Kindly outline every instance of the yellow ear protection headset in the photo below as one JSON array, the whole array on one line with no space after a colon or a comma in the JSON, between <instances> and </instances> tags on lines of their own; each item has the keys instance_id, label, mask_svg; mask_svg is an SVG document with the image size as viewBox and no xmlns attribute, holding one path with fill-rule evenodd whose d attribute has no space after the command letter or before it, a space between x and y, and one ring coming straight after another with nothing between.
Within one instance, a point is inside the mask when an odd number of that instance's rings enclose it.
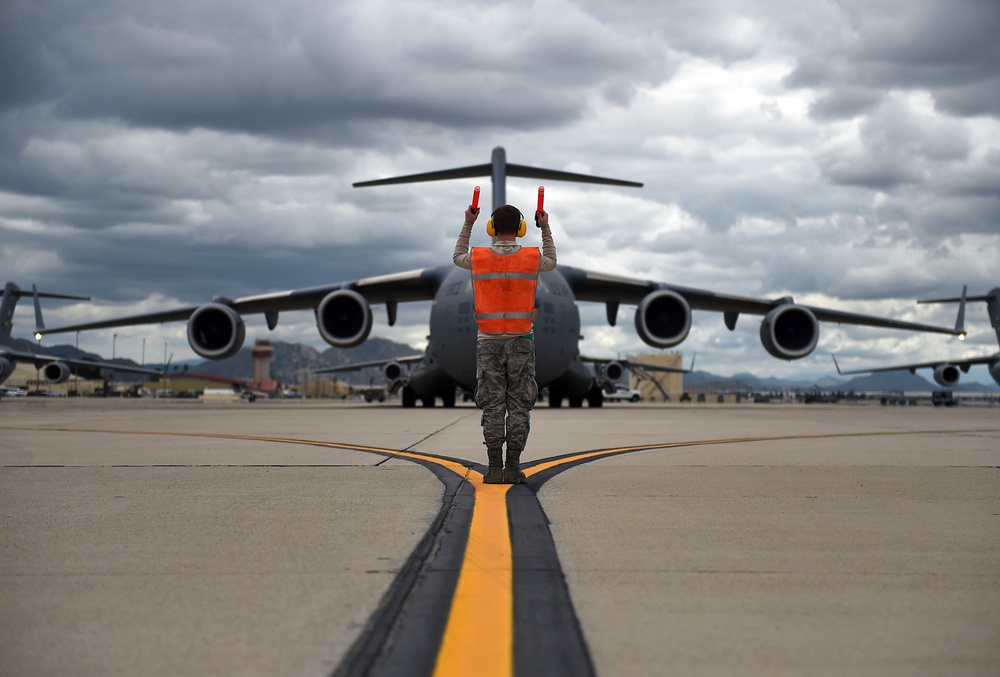
<instances>
[{"instance_id":1,"label":"yellow ear protection headset","mask_svg":"<svg viewBox=\"0 0 1000 677\"><path fill-rule=\"evenodd\" d=\"M518 212L520 219L516 237L520 238L525 236L527 231L527 226L522 214L518 209ZM494 226L494 222L492 217L496 210L495 209L486 225L486 234L491 237L496 237L496 231Z\"/></svg>"}]
</instances>

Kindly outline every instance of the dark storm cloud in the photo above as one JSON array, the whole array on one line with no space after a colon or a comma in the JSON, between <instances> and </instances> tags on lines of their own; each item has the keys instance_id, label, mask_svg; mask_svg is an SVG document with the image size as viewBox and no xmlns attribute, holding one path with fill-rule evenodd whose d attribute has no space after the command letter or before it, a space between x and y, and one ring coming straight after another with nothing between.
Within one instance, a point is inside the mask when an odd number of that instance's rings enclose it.
<instances>
[{"instance_id":1,"label":"dark storm cloud","mask_svg":"<svg viewBox=\"0 0 1000 677\"><path fill-rule=\"evenodd\" d=\"M841 39L831 44L818 44L813 51L805 52L796 68L785 80L790 87L813 87L823 92L812 110L817 117L853 116L872 108L883 94L894 89L930 91L939 109L955 115L968 116L1000 113L1000 73L996 66L1000 61L1000 4L990 0L908 2L904 0L877 4L847 0L839 3L844 13L845 24L831 29L842 33Z\"/></svg>"},{"instance_id":2,"label":"dark storm cloud","mask_svg":"<svg viewBox=\"0 0 1000 677\"><path fill-rule=\"evenodd\" d=\"M14 47L21 55L4 76L13 82L8 106L44 98L65 118L119 119L135 125L175 129L199 127L262 134L297 135L329 131L340 141L350 141L350 124L366 126L390 119L463 127L500 126L522 129L550 126L573 119L586 107L585 88L636 62L641 53L629 43L592 39L601 26L568 21L543 37L524 30L483 40L472 23L449 21L447 10L422 14L427 24L398 32L394 24L408 17L370 17L351 4L310 7L308 3L293 3L280 15L266 3L213 3L216 11L206 11L200 3L102 5L94 2L72 7L72 23L47 4L20 3L11 10L11 25L25 27ZM468 13L466 2L451 7ZM410 18L422 16L415 6Z\"/></svg>"}]
</instances>

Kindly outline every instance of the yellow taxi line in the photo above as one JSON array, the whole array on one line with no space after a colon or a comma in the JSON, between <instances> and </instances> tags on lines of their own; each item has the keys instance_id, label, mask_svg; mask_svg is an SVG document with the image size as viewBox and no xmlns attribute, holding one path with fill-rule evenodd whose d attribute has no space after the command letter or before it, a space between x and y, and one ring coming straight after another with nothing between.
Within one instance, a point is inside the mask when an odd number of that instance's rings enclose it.
<instances>
[{"instance_id":1,"label":"yellow taxi line","mask_svg":"<svg viewBox=\"0 0 1000 677\"><path fill-rule=\"evenodd\" d=\"M506 497L513 484L482 484L483 475L457 462L417 453L337 443L284 438L200 433L185 433L37 428L46 431L169 435L278 442L377 452L392 456L432 462L450 470L469 481L474 491L474 503L469 535L445 630L435 664L434 677L446 677L474 675L481 677L511 677L514 669L513 586L513 558ZM892 431L756 437L675 442L622 447L581 453L537 464L523 470L528 477L561 465L621 453L647 450L746 442L884 435L931 434L966 432L958 430L936 430L932 431Z\"/></svg>"},{"instance_id":2,"label":"yellow taxi line","mask_svg":"<svg viewBox=\"0 0 1000 677\"><path fill-rule=\"evenodd\" d=\"M474 489L474 505L469 535L457 584L433 675L437 677L461 677L472 675L483 677L509 677L513 672L513 561L506 495L512 484L483 484L480 472L470 472L470 482Z\"/></svg>"}]
</instances>

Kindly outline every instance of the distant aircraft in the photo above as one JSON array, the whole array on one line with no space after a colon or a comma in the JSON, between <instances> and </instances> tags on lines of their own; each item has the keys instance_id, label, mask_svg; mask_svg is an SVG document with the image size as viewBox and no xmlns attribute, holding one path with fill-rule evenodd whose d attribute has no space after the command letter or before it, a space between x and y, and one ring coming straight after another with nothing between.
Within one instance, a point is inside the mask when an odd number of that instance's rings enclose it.
<instances>
[{"instance_id":1,"label":"distant aircraft","mask_svg":"<svg viewBox=\"0 0 1000 677\"><path fill-rule=\"evenodd\" d=\"M117 371L149 375L153 381L162 373L152 370L90 360L83 360L16 350L12 337L13 315L18 300L30 292L20 289L13 281L5 284L0 302L0 383L5 382L13 372L18 362L29 363L42 370L42 374L48 383L53 384L63 383L73 374L89 379L102 378L102 372ZM89 297L41 292L37 292L34 287L30 294L35 297L36 329L44 327L38 298L51 298L77 300L89 300Z\"/></svg>"},{"instance_id":2,"label":"distant aircraft","mask_svg":"<svg viewBox=\"0 0 1000 677\"><path fill-rule=\"evenodd\" d=\"M834 355L835 365L839 374L845 375L906 370L913 374L917 369L926 368L933 369L933 377L936 383L944 387L953 387L959 383L960 373L967 373L973 365L987 365L989 373L995 382L1000 386L1000 351L990 356L934 361L868 369L847 371L841 371ZM964 306L967 301L986 301L989 318L997 336L998 345L1000 345L1000 288L994 288L984 295L968 297L966 293L967 287L963 287L962 297L921 300L917 303L960 303L958 326L963 325L964 313Z\"/></svg>"},{"instance_id":3,"label":"distant aircraft","mask_svg":"<svg viewBox=\"0 0 1000 677\"><path fill-rule=\"evenodd\" d=\"M54 328L42 333L81 331L130 325L186 320L189 343L198 356L219 360L236 354L245 340L245 327L241 315L263 313L270 330L277 325L279 312L313 309L321 338L334 347L349 348L366 341L372 327L372 304L385 304L389 326L394 325L399 302L434 301L430 311L430 334L425 352L406 361L414 367L404 372L401 359L383 365L387 379L400 379L403 406L415 406L417 398L430 407L439 397L445 406L454 406L456 385L468 391L475 390L475 329L471 273L449 263L445 265L233 300L216 296L211 302L152 313ZM764 316L759 332L764 349L776 358L790 360L806 357L816 347L819 331L818 320L906 330L958 334L951 329L795 304L792 298L762 299L730 295L654 281L595 272L559 264L556 270L541 274L537 285L535 332L538 386L548 389L550 406L559 407L565 399L572 406L601 406L604 384L628 365L615 360L601 365L596 379L579 353L581 323L576 301L604 303L609 324L615 326L620 304L636 305L635 328L642 341L655 348L670 348L682 343L690 331L693 309L722 312L726 326L732 331L740 313ZM354 187L491 176L493 209L506 203L506 176L639 187L640 183L507 163L504 148L494 148L491 163L358 183ZM455 237L459 229L458 218L467 205L457 205L455 215Z\"/></svg>"}]
</instances>

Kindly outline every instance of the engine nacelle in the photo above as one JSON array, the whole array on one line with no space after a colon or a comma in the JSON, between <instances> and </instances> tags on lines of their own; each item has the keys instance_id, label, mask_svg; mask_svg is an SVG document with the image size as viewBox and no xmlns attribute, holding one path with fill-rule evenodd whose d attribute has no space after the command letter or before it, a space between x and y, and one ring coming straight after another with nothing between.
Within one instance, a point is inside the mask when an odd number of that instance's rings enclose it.
<instances>
[{"instance_id":1,"label":"engine nacelle","mask_svg":"<svg viewBox=\"0 0 1000 677\"><path fill-rule=\"evenodd\" d=\"M383 366L383 375L386 381L391 383L402 378L404 374L403 366L400 363L392 361Z\"/></svg>"},{"instance_id":2,"label":"engine nacelle","mask_svg":"<svg viewBox=\"0 0 1000 677\"><path fill-rule=\"evenodd\" d=\"M341 289L330 293L321 301L316 311L318 329L321 336L326 342L335 347L346 348L357 346L367 339L371 330L373 321L370 306L362 295L353 290Z\"/></svg>"},{"instance_id":3,"label":"engine nacelle","mask_svg":"<svg viewBox=\"0 0 1000 677\"><path fill-rule=\"evenodd\" d=\"M635 324L638 335L648 345L659 348L668 348L678 345L687 337L691 326L691 310L689 304L681 295L669 290L658 290L647 295L640 303L636 311Z\"/></svg>"},{"instance_id":4,"label":"engine nacelle","mask_svg":"<svg viewBox=\"0 0 1000 677\"><path fill-rule=\"evenodd\" d=\"M5 382L9 378L16 368L16 363L13 361L5 357L0 357L0 383Z\"/></svg>"},{"instance_id":5,"label":"engine nacelle","mask_svg":"<svg viewBox=\"0 0 1000 677\"><path fill-rule=\"evenodd\" d=\"M48 383L53 384L58 384L67 381L71 374L70 368L64 363L56 361L45 365L42 370L42 374Z\"/></svg>"},{"instance_id":6,"label":"engine nacelle","mask_svg":"<svg viewBox=\"0 0 1000 677\"><path fill-rule=\"evenodd\" d=\"M231 357L239 351L245 341L245 325L240 315L232 308L221 303L213 302L204 305L195 310L190 317L187 326L188 341L195 353L207 359L219 360Z\"/></svg>"},{"instance_id":7,"label":"engine nacelle","mask_svg":"<svg viewBox=\"0 0 1000 677\"><path fill-rule=\"evenodd\" d=\"M800 359L810 354L817 345L819 334L818 322L812 312L805 308L792 304L784 304L775 308L766 315L760 327L760 337L763 345L767 352L776 358L788 360Z\"/></svg>"},{"instance_id":8,"label":"engine nacelle","mask_svg":"<svg viewBox=\"0 0 1000 677\"><path fill-rule=\"evenodd\" d=\"M601 370L601 375L609 381L616 383L622 380L625 374L625 367L620 363L616 361L611 361L604 365Z\"/></svg>"},{"instance_id":9,"label":"engine nacelle","mask_svg":"<svg viewBox=\"0 0 1000 677\"><path fill-rule=\"evenodd\" d=\"M934 380L940 385L944 387L951 387L957 384L960 379L960 373L959 369L956 365L945 363L935 367L934 372Z\"/></svg>"},{"instance_id":10,"label":"engine nacelle","mask_svg":"<svg viewBox=\"0 0 1000 677\"><path fill-rule=\"evenodd\" d=\"M988 365L988 369L991 376L996 383L1000 386L1000 358L994 358L992 362Z\"/></svg>"}]
</instances>

